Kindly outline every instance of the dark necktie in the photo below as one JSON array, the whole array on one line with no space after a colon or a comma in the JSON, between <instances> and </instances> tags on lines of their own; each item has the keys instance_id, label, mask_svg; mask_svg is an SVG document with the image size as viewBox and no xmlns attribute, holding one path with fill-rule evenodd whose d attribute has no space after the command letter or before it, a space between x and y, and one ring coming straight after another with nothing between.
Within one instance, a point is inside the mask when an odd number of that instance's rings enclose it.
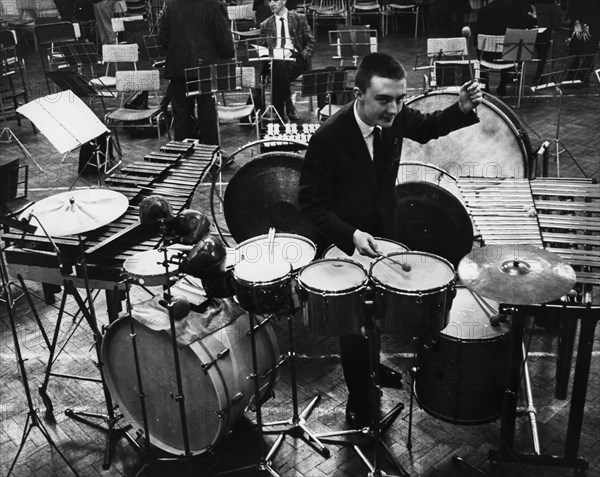
<instances>
[{"instance_id":1,"label":"dark necktie","mask_svg":"<svg viewBox=\"0 0 600 477\"><path fill-rule=\"evenodd\" d=\"M280 45L278 45L282 48L284 48L285 44L285 22L283 17L281 18L280 19L280 35L279 33L280 41Z\"/></svg>"},{"instance_id":2,"label":"dark necktie","mask_svg":"<svg viewBox=\"0 0 600 477\"><path fill-rule=\"evenodd\" d=\"M373 129L373 160L377 178L379 182L382 178L384 169L384 158L381 130L378 126Z\"/></svg>"}]
</instances>

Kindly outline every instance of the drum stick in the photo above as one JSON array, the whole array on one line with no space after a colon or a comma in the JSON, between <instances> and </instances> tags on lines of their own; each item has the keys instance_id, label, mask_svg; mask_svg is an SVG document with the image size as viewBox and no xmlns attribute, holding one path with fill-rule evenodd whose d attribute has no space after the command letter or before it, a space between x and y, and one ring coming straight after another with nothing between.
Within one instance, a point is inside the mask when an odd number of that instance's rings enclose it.
<instances>
[{"instance_id":1,"label":"drum stick","mask_svg":"<svg viewBox=\"0 0 600 477\"><path fill-rule=\"evenodd\" d=\"M376 252L378 256L384 259L388 260L397 265L400 266L402 271L406 272L410 272L412 268L409 264L405 263L402 263L380 252ZM395 268L391 267L388 267L391 269L399 272L400 271Z\"/></svg>"},{"instance_id":2,"label":"drum stick","mask_svg":"<svg viewBox=\"0 0 600 477\"><path fill-rule=\"evenodd\" d=\"M274 258L274 248L275 228L271 227L269 230L268 235L268 246L269 262L273 262Z\"/></svg>"},{"instance_id":3,"label":"drum stick","mask_svg":"<svg viewBox=\"0 0 600 477\"><path fill-rule=\"evenodd\" d=\"M467 56L470 76L471 82L475 82L473 68L471 57L471 52L470 54L471 49L469 43L469 41L471 36L471 32L470 27L466 26L462 28L462 36L466 38L467 46Z\"/></svg>"}]
</instances>

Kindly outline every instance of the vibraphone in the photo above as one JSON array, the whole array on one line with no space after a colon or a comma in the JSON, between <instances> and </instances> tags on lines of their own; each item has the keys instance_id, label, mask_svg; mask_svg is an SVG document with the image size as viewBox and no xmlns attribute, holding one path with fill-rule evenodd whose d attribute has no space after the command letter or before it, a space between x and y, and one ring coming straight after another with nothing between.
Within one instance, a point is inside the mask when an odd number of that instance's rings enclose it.
<instances>
[{"instance_id":1,"label":"vibraphone","mask_svg":"<svg viewBox=\"0 0 600 477\"><path fill-rule=\"evenodd\" d=\"M163 195L171 205L175 214L189 206L197 188L218 160L219 150L218 146L173 141L161 147L160 151L147 154L144 159L122 168L120 173L109 175L104 182L108 187L125 195L129 200L128 209L118 220L87 234L84 240L87 268L91 288L112 290L120 286L122 267L125 260L136 253L158 247L161 239L160 230L143 226L139 220L139 205L145 197L154 194ZM23 237L21 233L9 233L2 236L8 245L5 251L8 268L12 275L46 284L61 286L67 278L76 287L84 287L83 271L77 263L80 253L79 240L70 237L53 239L60 251L59 258L46 237L28 235Z\"/></svg>"}]
</instances>

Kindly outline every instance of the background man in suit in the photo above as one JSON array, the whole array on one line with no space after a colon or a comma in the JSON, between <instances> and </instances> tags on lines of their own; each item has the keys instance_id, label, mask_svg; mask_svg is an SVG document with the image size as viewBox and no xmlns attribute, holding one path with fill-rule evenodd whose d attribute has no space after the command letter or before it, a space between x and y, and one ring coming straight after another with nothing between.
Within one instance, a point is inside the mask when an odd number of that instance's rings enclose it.
<instances>
[{"instance_id":1,"label":"background man in suit","mask_svg":"<svg viewBox=\"0 0 600 477\"><path fill-rule=\"evenodd\" d=\"M300 119L291 99L290 82L296 79L309 68L309 60L315 49L315 40L307 21L305 15L286 9L286 0L269 0L269 5L273 14L261 23L260 28L262 37L267 39L267 47L272 48L283 47L286 55L295 61L273 61L272 103L281 117L285 121L284 104L289 120L296 121Z\"/></svg>"},{"instance_id":2,"label":"background man in suit","mask_svg":"<svg viewBox=\"0 0 600 477\"><path fill-rule=\"evenodd\" d=\"M393 227L403 224L394 224L395 190L403 138L407 137L422 144L461 128L475 123L479 120L473 110L483 100L479 84L469 82L461 87L458 101L445 109L427 114L402 106L407 90L406 74L401 64L391 56L381 53L373 53L364 57L357 71L354 90L355 100L344 107L321 126L311 138L302 167L299 192L299 204L301 212L314 226L314 239L321 253L332 243L351 256L356 248L363 255L375 257L378 251L374 236L392 238ZM349 392L346 414L347 423L357 428L370 424L368 405L368 343L360 334L339 337L343 372ZM389 387L390 369L380 368L381 384Z\"/></svg>"},{"instance_id":3,"label":"background man in suit","mask_svg":"<svg viewBox=\"0 0 600 477\"><path fill-rule=\"evenodd\" d=\"M174 140L181 140L187 137L195 137L194 106L197 102L198 109L197 114L200 138L204 144L219 144L216 107L212 95L200 95L193 98L186 98L185 69L232 58L235 56L234 44L227 13L226 6L219 0L168 0L158 25L159 42L167 51L165 66L165 77L171 80L169 90L173 114Z\"/></svg>"}]
</instances>

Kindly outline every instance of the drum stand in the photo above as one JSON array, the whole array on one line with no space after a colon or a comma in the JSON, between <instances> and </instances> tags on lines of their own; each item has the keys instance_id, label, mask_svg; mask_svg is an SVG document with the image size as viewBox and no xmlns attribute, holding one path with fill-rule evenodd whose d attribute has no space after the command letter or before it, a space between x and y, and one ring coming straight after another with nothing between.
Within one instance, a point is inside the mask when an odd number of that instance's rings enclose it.
<instances>
[{"instance_id":1,"label":"drum stand","mask_svg":"<svg viewBox=\"0 0 600 477\"><path fill-rule=\"evenodd\" d=\"M163 235L162 242L163 260L162 264L168 281L164 287L164 293L169 318L173 357L173 364L176 378L177 394L172 397L179 404L179 409L184 450L184 455L175 457L158 457L151 444L151 434L149 428L149 422L140 363L134 319L130 319L131 341L142 416L144 439L144 445L143 449L135 438L124 430L124 436L136 452L143 457L146 461L136 475L143 475L149 470L153 463L160 462L180 462L185 459L187 476L193 475L193 458L190 448L190 443L185 404L185 399L178 346L176 336L175 318L171 301L171 284L169 268L168 239L164 222L160 225ZM127 310L130 317L132 309L130 297L130 280L126 278L126 302ZM209 473L216 463L213 463L206 472Z\"/></svg>"},{"instance_id":2,"label":"drum stand","mask_svg":"<svg viewBox=\"0 0 600 477\"><path fill-rule=\"evenodd\" d=\"M380 331L376 324L373 329L368 330L370 381L371 379L370 401L372 420L370 427L361 429L345 430L316 434L317 438L327 439L338 436L365 435L371 439L373 447L373 458L371 462L358 445L350 443L355 451L369 469L368 477L393 477L379 469L378 454L378 448L381 447L394 465L400 476L405 477L410 476L398 461L392 451L382 440L382 433L388 429L404 408L404 403L398 403L384 416L380 418L381 396L381 388L379 380L379 365Z\"/></svg>"},{"instance_id":3,"label":"drum stand","mask_svg":"<svg viewBox=\"0 0 600 477\"><path fill-rule=\"evenodd\" d=\"M23 434L16 454L7 473L7 477L11 474L16 464L22 450L32 429L36 426L42 435L74 474L78 477L78 474L52 439L42 420L38 417L38 412L34 405L31 392L29 385L27 373L22 355L15 322L14 309L14 300L9 286L10 282L4 259L4 248L0 247L0 271L2 286L2 297L5 301L14 343L16 357L27 401L28 411Z\"/></svg>"},{"instance_id":4,"label":"drum stand","mask_svg":"<svg viewBox=\"0 0 600 477\"><path fill-rule=\"evenodd\" d=\"M323 457L328 458L330 454L329 450L322 444L318 438L306 425L306 420L320 400L320 394L316 395L303 410L300 414L298 404L295 354L292 315L293 304L290 295L290 302L288 306L287 321L288 325L289 347L288 355L290 367L291 378L292 396L293 414L290 419L263 423L266 427L277 426L287 426L286 429L279 431L279 435L266 456L267 462L276 453L287 434L297 437L301 437L308 443L314 443L318 451Z\"/></svg>"}]
</instances>

